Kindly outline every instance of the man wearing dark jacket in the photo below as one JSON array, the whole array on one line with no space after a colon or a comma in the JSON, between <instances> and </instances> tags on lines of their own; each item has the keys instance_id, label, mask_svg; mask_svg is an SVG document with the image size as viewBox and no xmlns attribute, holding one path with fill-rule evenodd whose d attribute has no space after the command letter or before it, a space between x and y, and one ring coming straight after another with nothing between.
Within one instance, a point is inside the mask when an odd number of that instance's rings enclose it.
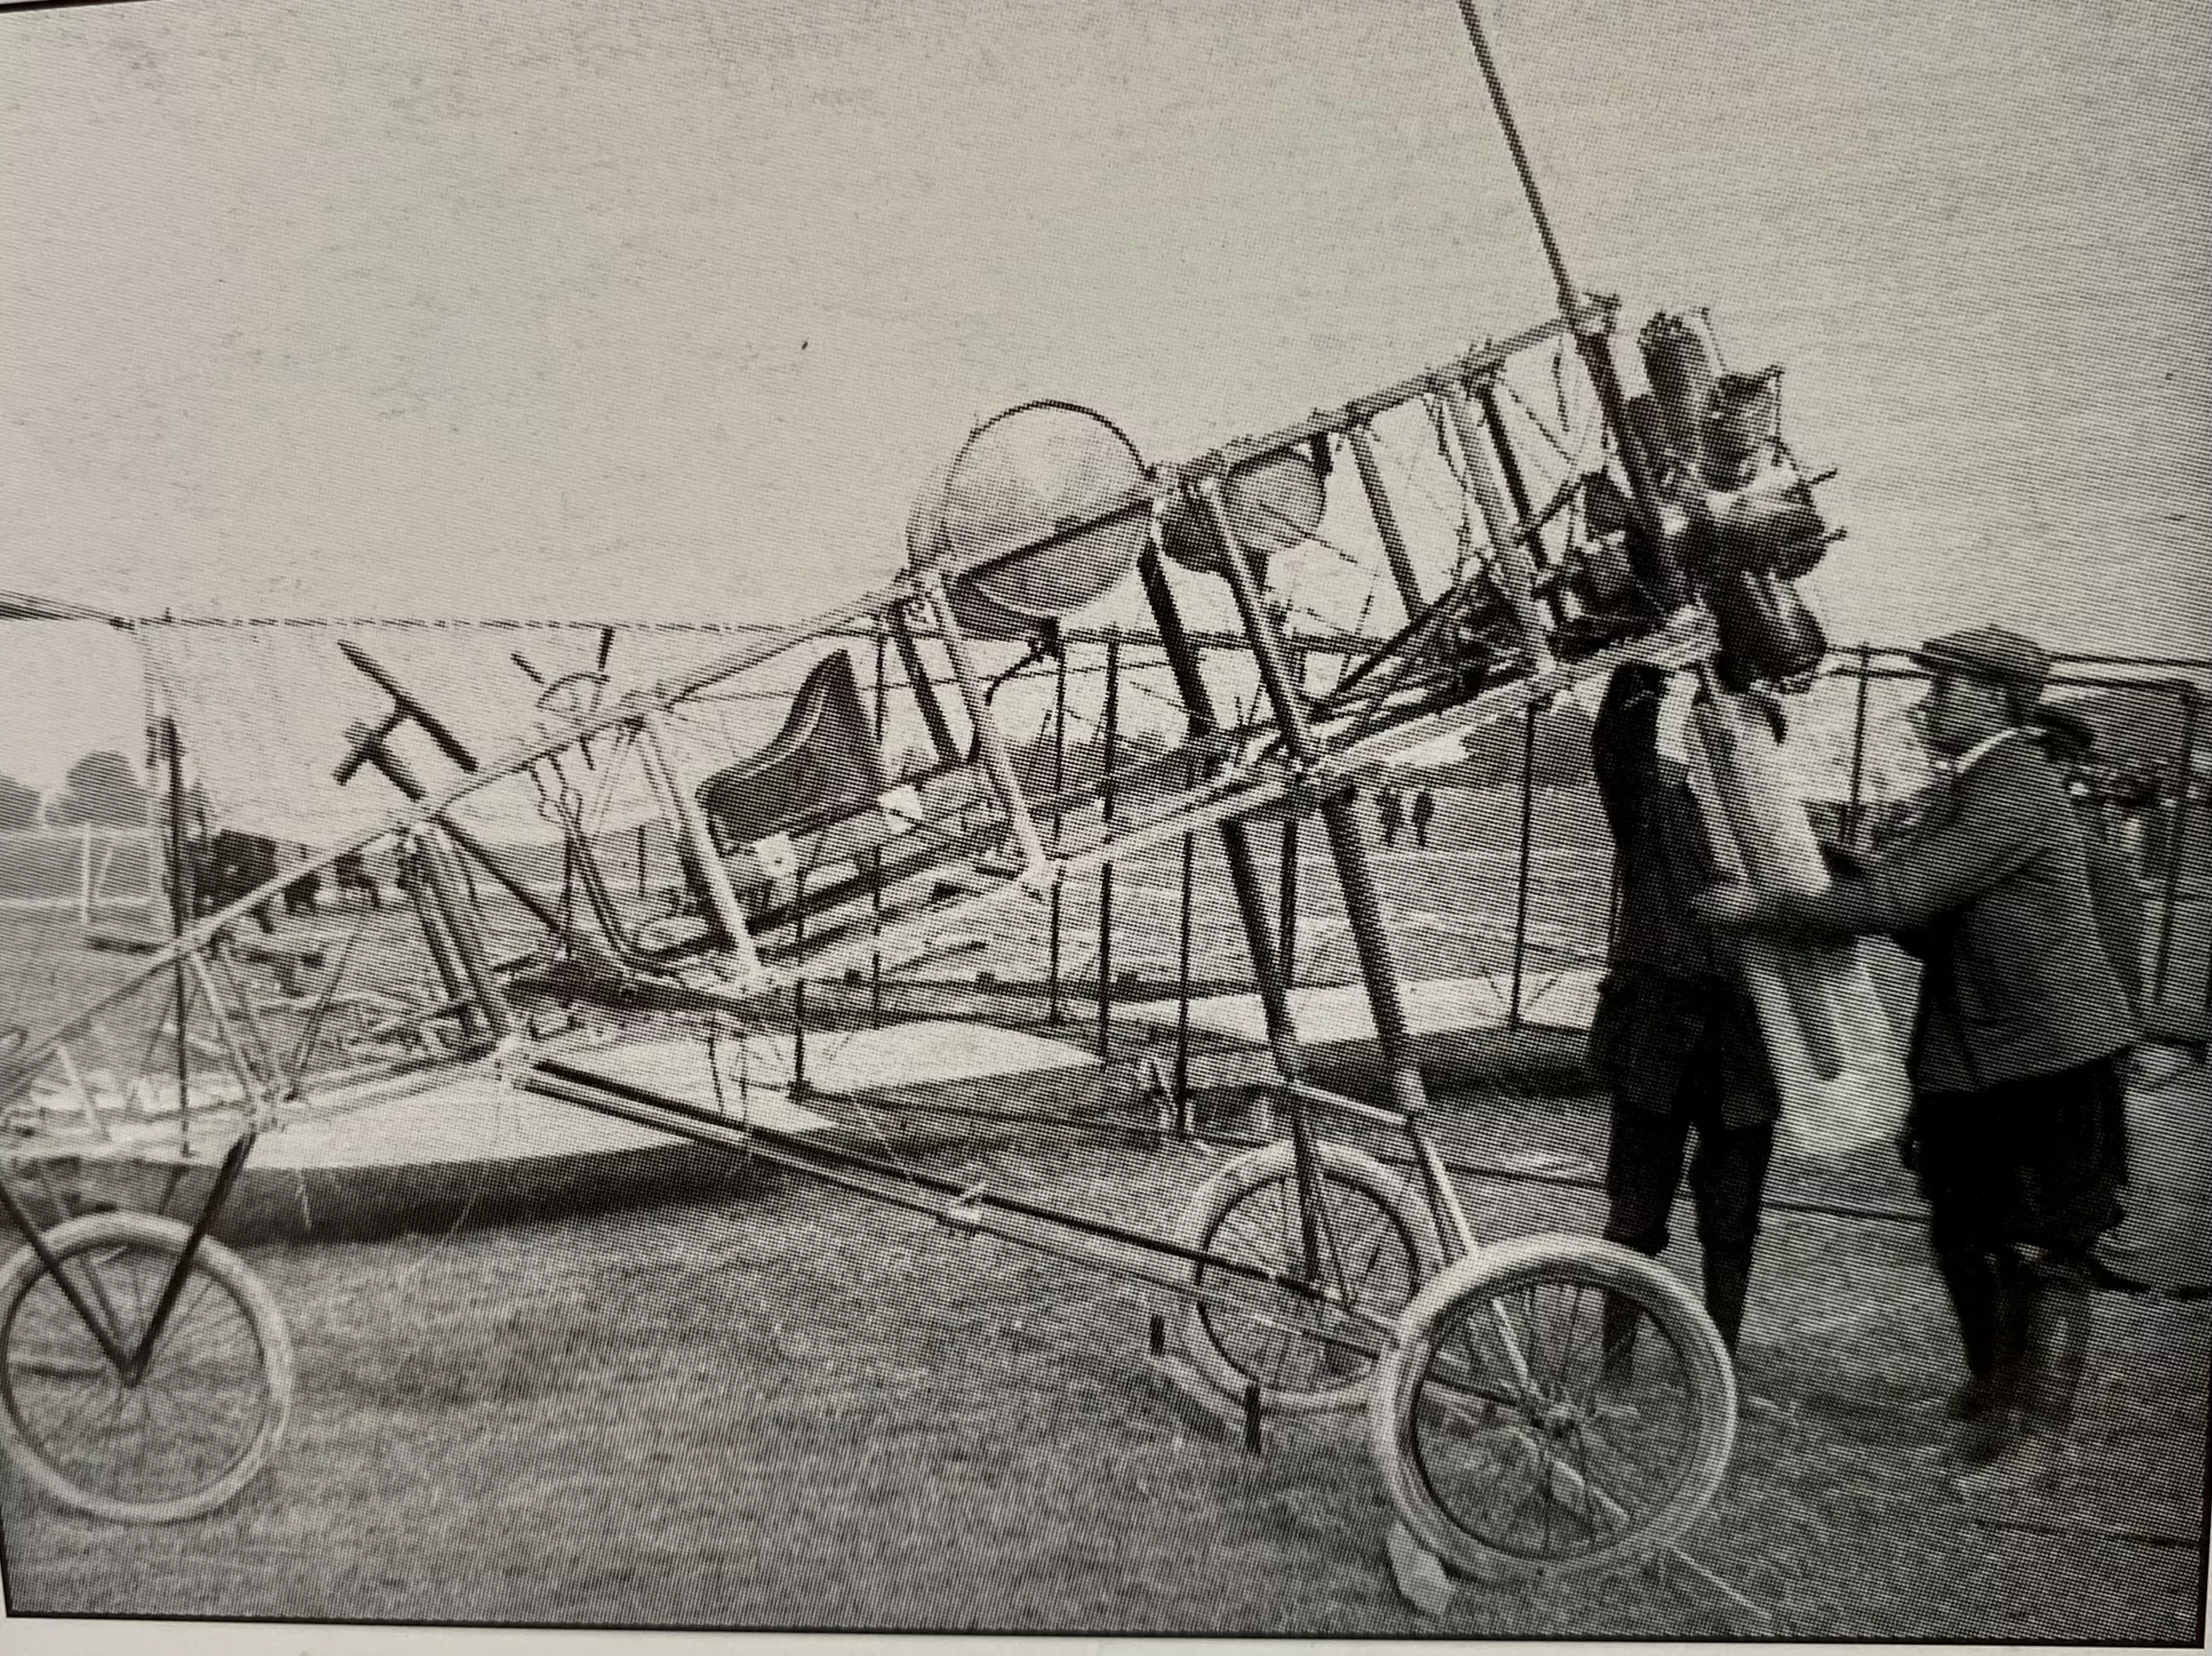
<instances>
[{"instance_id":1,"label":"man wearing dark jacket","mask_svg":"<svg viewBox=\"0 0 2212 1656\"><path fill-rule=\"evenodd\" d=\"M2069 1425L2088 1331L2087 1248L2118 1211L2106 1138L2112 1115L2113 1059L2136 1035L2130 1005L2106 954L2093 904L2081 825L2057 775L2027 734L2047 673L2047 656L2028 639L1993 626L1929 640L1915 657L1934 676L1924 719L1929 744L1950 759L1955 779L1946 810L1913 835L1816 898L1766 898L1735 885L1704 894L1698 911L1716 921L1826 937L1889 932L1924 961L1912 1044L1913 1113L1903 1146L1930 1203L1930 1243L1956 1315L1970 1376L1951 1401L1954 1416L1972 1422L1960 1453L1978 1481L1998 1488L2039 1474Z\"/></svg>"},{"instance_id":2,"label":"man wearing dark jacket","mask_svg":"<svg viewBox=\"0 0 2212 1656\"><path fill-rule=\"evenodd\" d=\"M2060 772L2083 828L2084 852L2093 907L2106 957L2126 997L2134 1024L2140 1028L2144 1011L2142 962L2145 904L2137 868L2112 835L2100 786L2103 765L2096 730L2085 717L2066 707L2045 707L2039 714L2038 733L2045 753ZM2112 1057L2113 1079L2106 1089L2110 1113L2105 1145L2117 1185L2124 1188L2130 1182L2125 1097L2134 1051L2129 1047Z\"/></svg>"},{"instance_id":3,"label":"man wearing dark jacket","mask_svg":"<svg viewBox=\"0 0 2212 1656\"><path fill-rule=\"evenodd\" d=\"M2097 924L2108 960L2138 1021L2142 1014L2142 962L2144 901L2137 869L2113 837L2096 779L2104 764L2095 726L2070 707L2053 706L2039 709L2036 734L2045 752L2058 769L2083 828L2085 858Z\"/></svg>"},{"instance_id":4,"label":"man wearing dark jacket","mask_svg":"<svg viewBox=\"0 0 2212 1656\"><path fill-rule=\"evenodd\" d=\"M1744 1313L1778 1104L1754 1007L1741 978L1732 943L1692 914L1689 900L1715 873L1710 844L1683 766L1660 755L1657 729L1668 675L1634 663L1615 669L1591 731L1593 767L1617 852L1620 909L1615 939L1590 1034L1590 1065L1612 1090L1606 1238L1652 1257L1664 1250L1692 1132L1698 1141L1688 1176L1696 1210L1708 1312L1733 1353Z\"/></svg>"}]
</instances>

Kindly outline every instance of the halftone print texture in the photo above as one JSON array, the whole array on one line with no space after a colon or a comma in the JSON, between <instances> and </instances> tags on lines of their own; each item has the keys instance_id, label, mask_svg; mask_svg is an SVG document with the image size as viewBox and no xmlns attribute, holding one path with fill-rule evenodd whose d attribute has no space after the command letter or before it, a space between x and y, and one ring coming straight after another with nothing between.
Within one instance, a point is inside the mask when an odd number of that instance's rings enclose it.
<instances>
[{"instance_id":1,"label":"halftone print texture","mask_svg":"<svg viewBox=\"0 0 2212 1656\"><path fill-rule=\"evenodd\" d=\"M647 1L632 7L0 3L0 1526L12 1649L94 1615L161 1640L161 1617L557 1628L2201 1643L2212 1249L2212 21L2200 7L1680 4L1627 21L1604 6ZM1933 637L1966 635L2051 669L1998 695Z\"/></svg>"}]
</instances>

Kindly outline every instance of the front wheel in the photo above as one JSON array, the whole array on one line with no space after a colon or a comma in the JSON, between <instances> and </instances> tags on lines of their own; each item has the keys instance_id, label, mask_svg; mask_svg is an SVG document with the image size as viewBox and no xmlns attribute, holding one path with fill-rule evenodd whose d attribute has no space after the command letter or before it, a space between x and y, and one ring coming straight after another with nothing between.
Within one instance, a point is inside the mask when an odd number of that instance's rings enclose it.
<instances>
[{"instance_id":1,"label":"front wheel","mask_svg":"<svg viewBox=\"0 0 2212 1656\"><path fill-rule=\"evenodd\" d=\"M293 1355L280 1310L252 1271L231 1249L204 1236L150 1362L135 1384L127 1384L46 1264L30 1247L20 1248L0 1274L0 1443L31 1480L57 1499L94 1516L127 1523L167 1523L201 1516L230 1501L258 1474L286 1426L293 1385ZM70 1220L45 1233L58 1268L126 1352L134 1351L191 1234L184 1224L156 1215L112 1212Z\"/></svg>"},{"instance_id":2,"label":"front wheel","mask_svg":"<svg viewBox=\"0 0 2212 1656\"><path fill-rule=\"evenodd\" d=\"M1405 1312L1395 1347L1382 1362L1370 1405L1370 1446L1400 1519L1426 1549L1465 1576L1502 1582L1608 1569L1635 1562L1679 1540L1706 1510L1725 1472L1737 1424L1735 1378L1728 1353L1710 1319L1674 1277L1644 1257L1595 1239L1538 1235L1484 1250L1439 1275Z\"/></svg>"}]
</instances>

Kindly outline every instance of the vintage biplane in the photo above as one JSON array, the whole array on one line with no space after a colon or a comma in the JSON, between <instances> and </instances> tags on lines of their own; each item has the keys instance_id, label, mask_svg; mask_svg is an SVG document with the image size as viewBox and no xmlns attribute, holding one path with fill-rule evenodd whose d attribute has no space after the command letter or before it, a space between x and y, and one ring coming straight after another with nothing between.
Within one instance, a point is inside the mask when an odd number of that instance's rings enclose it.
<instances>
[{"instance_id":1,"label":"vintage biplane","mask_svg":"<svg viewBox=\"0 0 2212 1656\"><path fill-rule=\"evenodd\" d=\"M173 890L174 931L99 1004L0 1050L5 1156L26 1188L51 1159L122 1157L185 1132L225 1147L197 1219L96 1212L41 1229L27 1194L0 1186L28 1241L0 1277L0 1438L28 1477L61 1500L121 1521L188 1519L229 1500L257 1474L284 1428L292 1368L282 1316L246 1265L207 1233L260 1133L474 1067L516 1089L769 1162L956 1228L1099 1265L1170 1300L1189 1368L1225 1398L1276 1410L1367 1410L1373 1453L1405 1530L1455 1572L1494 1580L1611 1568L1676 1544L1711 1502L1732 1453L1737 1403L1729 1358L1703 1310L1664 1269L1595 1239L1544 1234L1483 1247L1443 1160L1354 793L1406 767L1446 762L1490 727L1632 660L1695 673L1716 837L1761 882L1820 877L1808 828L1769 774L1744 692L1802 687L1826 646L1794 585L1835 539L1780 431L1777 371L1732 371L1696 318L1661 314L1640 331L1641 390L1616 358L1617 306L1569 279L1472 9L1466 17L1557 281L1560 314L1341 405L1178 463L1148 462L1114 423L1080 406L1033 402L981 424L915 505L903 572L879 591L642 685L618 688L607 658L557 675L531 663L533 728L495 758L479 753L405 676L356 641L342 647L385 711L349 734L335 779L380 773L399 808L204 918ZM609 1028L696 1031L854 969L897 973L954 949L994 915L1042 907L1065 883L1197 834L1218 836L1264 1011L1282 1140L1239 1156L1150 1225L1054 1206L726 1101L652 1085L599 1060ZM1179 701L1180 743L1146 762L1175 785L1118 797L1112 771L1051 787L1021 773L981 659L987 650L1051 648L1063 619L1135 581ZM1311 1079L1250 840L1255 822L1318 816L1333 858L1389 1083L1378 1101ZM1757 982L1792 1106L1816 1114L1895 1092L1853 958L1773 956ZM1269 582L1313 549L1333 494L1365 512L1405 624L1368 645L1325 691L1297 675ZM1377 428L1405 412L1432 423L1475 525L1472 556L1426 591L1377 452ZM273 994L268 943L246 924L283 885L368 858L396 869L402 901L374 910ZM930 753L918 773L893 773L853 659L868 637L895 652ZM1592 410L1587 443L1553 442L1548 498L1512 379L1520 372ZM554 826L562 871L557 895L478 821L496 796ZM1225 709L1208 669L1233 653L1255 676L1250 706ZM743 749L722 737L730 708L774 708L781 722ZM629 877L633 822L667 855L666 880ZM1186 621L1194 597L1234 617L1232 651ZM1352 1128L1401 1144L1394 1166L1346 1142ZM430 779L406 746L435 750L445 773Z\"/></svg>"}]
</instances>

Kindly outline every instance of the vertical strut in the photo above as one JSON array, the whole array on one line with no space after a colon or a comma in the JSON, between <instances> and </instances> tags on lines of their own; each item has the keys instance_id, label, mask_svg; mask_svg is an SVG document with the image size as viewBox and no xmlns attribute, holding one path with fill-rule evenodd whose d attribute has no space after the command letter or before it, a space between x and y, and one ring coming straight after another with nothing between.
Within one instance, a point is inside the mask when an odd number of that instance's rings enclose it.
<instances>
[{"instance_id":1,"label":"vertical strut","mask_svg":"<svg viewBox=\"0 0 2212 1656\"><path fill-rule=\"evenodd\" d=\"M1425 607L1415 571L1375 452L1370 426L1364 422L1352 425L1347 433L1363 486L1409 622L1418 620Z\"/></svg>"},{"instance_id":2,"label":"vertical strut","mask_svg":"<svg viewBox=\"0 0 2212 1656\"><path fill-rule=\"evenodd\" d=\"M465 994L456 955L446 931L417 843L410 839L400 846L398 859L409 901L414 908L429 955L448 1004L457 1007L465 1038L473 1040L477 1035L477 1015L470 997Z\"/></svg>"},{"instance_id":3,"label":"vertical strut","mask_svg":"<svg viewBox=\"0 0 2212 1656\"><path fill-rule=\"evenodd\" d=\"M1102 744L1102 832L1109 842L1119 812L1115 777L1119 761L1121 642L1118 628L1109 628L1106 640L1105 691ZM1101 1062L1111 1058L1111 1025L1113 993L1115 865L1110 859L1103 862L1099 870L1097 957L1097 1041Z\"/></svg>"},{"instance_id":4,"label":"vertical strut","mask_svg":"<svg viewBox=\"0 0 2212 1656\"><path fill-rule=\"evenodd\" d=\"M1485 373L1474 380L1474 394L1482 407L1484 424L1491 439L1509 496L1519 522L1528 525L1533 514L1533 505L1518 459L1504 425L1502 410L1497 397L1495 373ZM1547 567L1548 560L1540 536L1531 530L1525 543L1533 561L1539 568Z\"/></svg>"},{"instance_id":5,"label":"vertical strut","mask_svg":"<svg viewBox=\"0 0 2212 1656\"><path fill-rule=\"evenodd\" d=\"M1298 818L1293 812L1282 819L1279 844L1280 863L1277 913L1280 939L1281 964L1286 989L1295 988L1297 983L1299 904L1300 839ZM1292 687L1303 702L1306 693L1308 658L1304 651L1294 647L1291 658Z\"/></svg>"},{"instance_id":6,"label":"vertical strut","mask_svg":"<svg viewBox=\"0 0 2212 1656\"><path fill-rule=\"evenodd\" d=\"M1473 391L1481 407L1484 427L1487 432L1518 523L1522 526L1522 543L1534 569L1543 570L1551 567L1540 531L1534 525L1533 503L1497 397L1495 372L1483 373L1474 379ZM1564 623L1581 610L1563 583L1553 586L1546 597L1546 605L1555 622Z\"/></svg>"},{"instance_id":7,"label":"vertical strut","mask_svg":"<svg viewBox=\"0 0 2212 1656\"><path fill-rule=\"evenodd\" d=\"M2179 738L2175 761L2176 796L2167 834L2165 896L2154 953L2152 1001L2161 1005L2165 1003L2171 966L2176 907L2187 846L2192 804L2194 755L2198 714L2198 694L2194 684L2183 679L2175 685L2182 701Z\"/></svg>"},{"instance_id":8,"label":"vertical strut","mask_svg":"<svg viewBox=\"0 0 2212 1656\"><path fill-rule=\"evenodd\" d=\"M695 868L708 905L712 921L725 943L737 954L740 971L748 977L759 971L759 961L745 917L696 798L667 749L659 713L649 709L638 717L639 750L649 776L672 815L682 859Z\"/></svg>"},{"instance_id":9,"label":"vertical strut","mask_svg":"<svg viewBox=\"0 0 2212 1656\"><path fill-rule=\"evenodd\" d=\"M1535 779L1534 775L1538 713L1533 701L1524 711L1516 911L1507 1028L1516 1029L1521 1026L1530 895Z\"/></svg>"},{"instance_id":10,"label":"vertical strut","mask_svg":"<svg viewBox=\"0 0 2212 1656\"><path fill-rule=\"evenodd\" d=\"M903 667L939 763L957 764L964 757L953 738L933 684L930 679L902 605L889 611L888 622Z\"/></svg>"},{"instance_id":11,"label":"vertical strut","mask_svg":"<svg viewBox=\"0 0 2212 1656\"><path fill-rule=\"evenodd\" d=\"M1848 798L1842 830L1844 844L1856 847L1860 842L1860 827L1863 811L1863 789L1872 646L1863 640L1857 652L1854 720Z\"/></svg>"},{"instance_id":12,"label":"vertical strut","mask_svg":"<svg viewBox=\"0 0 2212 1656\"><path fill-rule=\"evenodd\" d=\"M806 1070L807 1010L805 964L806 957L806 866L802 859L795 871L793 905L793 1054L791 1097L797 1099L805 1097L810 1092Z\"/></svg>"},{"instance_id":13,"label":"vertical strut","mask_svg":"<svg viewBox=\"0 0 2212 1656\"><path fill-rule=\"evenodd\" d=\"M162 721L168 777L168 828L173 937L180 937L190 928L198 901L185 835L184 766L180 739L173 716L165 716ZM190 986L181 957L173 968L173 995L180 1156L190 1158L190 1058L187 1034Z\"/></svg>"},{"instance_id":14,"label":"vertical strut","mask_svg":"<svg viewBox=\"0 0 2212 1656\"><path fill-rule=\"evenodd\" d=\"M466 906L453 854L435 828L428 828L420 835L420 859L474 1002L494 1040L505 1040L515 1033L514 1016L503 989L490 966L475 913Z\"/></svg>"},{"instance_id":15,"label":"vertical strut","mask_svg":"<svg viewBox=\"0 0 2212 1656\"><path fill-rule=\"evenodd\" d=\"M1056 881L1048 897L1048 1022L1056 1025L1063 1020L1061 970L1063 891ZM1064 646L1056 656L1053 719L1053 787L1054 798L1064 798L1066 792L1066 737L1067 707L1067 652ZM1063 839L1064 813L1055 813L1053 821L1054 848L1057 852Z\"/></svg>"},{"instance_id":16,"label":"vertical strut","mask_svg":"<svg viewBox=\"0 0 2212 1656\"><path fill-rule=\"evenodd\" d=\"M1264 690L1275 715L1286 751L1300 771L1310 768L1317 756L1311 737L1309 711L1291 677L1286 646L1279 631L1266 610L1249 562L1226 509L1218 479L1207 476L1196 484L1200 503L1222 549L1221 569L1229 584L1254 653Z\"/></svg>"},{"instance_id":17,"label":"vertical strut","mask_svg":"<svg viewBox=\"0 0 2212 1656\"><path fill-rule=\"evenodd\" d=\"M881 1028L884 1006L883 955L881 945L884 884L883 880L884 856L879 846L868 852L872 922L875 944L871 955L870 991L872 1027ZM874 633L873 725L879 755L886 739L888 708L885 670L885 636L879 617Z\"/></svg>"},{"instance_id":18,"label":"vertical strut","mask_svg":"<svg viewBox=\"0 0 2212 1656\"><path fill-rule=\"evenodd\" d=\"M1010 824L1025 868L1025 877L1041 889L1051 879L1051 867L993 712L985 695L969 646L954 613L943 577L933 570L921 578L965 703L987 771Z\"/></svg>"},{"instance_id":19,"label":"vertical strut","mask_svg":"<svg viewBox=\"0 0 2212 1656\"><path fill-rule=\"evenodd\" d=\"M1189 1046L1192 984L1193 907L1194 890L1195 835L1187 832L1182 837L1180 848L1180 894L1178 940L1178 986L1176 1059L1174 1090L1180 1137L1189 1136ZM1195 789L1199 779L1195 761L1186 759L1184 783L1186 792Z\"/></svg>"},{"instance_id":20,"label":"vertical strut","mask_svg":"<svg viewBox=\"0 0 2212 1656\"><path fill-rule=\"evenodd\" d=\"M1552 664L1551 651L1533 598L1534 567L1513 517L1499 492L1482 435L1476 427L1464 385L1455 375L1439 379L1437 389L1447 409L1458 439L1468 485L1476 495L1492 549L1493 565L1520 628L1522 648L1533 671L1542 672Z\"/></svg>"},{"instance_id":21,"label":"vertical strut","mask_svg":"<svg viewBox=\"0 0 2212 1656\"><path fill-rule=\"evenodd\" d=\"M1286 1082L1296 1083L1304 1072L1297 1029L1282 975L1246 822L1234 817L1223 820L1218 831L1261 1004L1271 1051L1278 1070ZM1195 737L1212 737L1221 730L1218 714L1182 622L1156 547L1148 545L1139 558L1139 570L1155 624Z\"/></svg>"}]
</instances>

